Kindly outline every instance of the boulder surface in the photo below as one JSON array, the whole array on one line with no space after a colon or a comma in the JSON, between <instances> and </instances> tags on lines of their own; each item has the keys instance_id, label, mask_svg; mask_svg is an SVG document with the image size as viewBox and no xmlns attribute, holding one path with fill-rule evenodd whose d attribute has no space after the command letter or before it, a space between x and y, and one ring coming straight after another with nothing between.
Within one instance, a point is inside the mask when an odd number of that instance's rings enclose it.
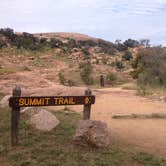
<instances>
[{"instance_id":1,"label":"boulder surface","mask_svg":"<svg viewBox=\"0 0 166 166\"><path fill-rule=\"evenodd\" d=\"M90 120L81 120L79 124L73 139L73 143L76 145L85 146L97 147L98 148L107 147L109 144L109 134L108 129L106 123L98 121Z\"/></svg>"},{"instance_id":2,"label":"boulder surface","mask_svg":"<svg viewBox=\"0 0 166 166\"><path fill-rule=\"evenodd\" d=\"M51 131L53 129L60 123L58 119L57 119L55 115L45 110L41 109L42 110L38 111L39 112L31 116L29 121L30 123L31 124L36 128L43 131Z\"/></svg>"},{"instance_id":3,"label":"boulder surface","mask_svg":"<svg viewBox=\"0 0 166 166\"><path fill-rule=\"evenodd\" d=\"M0 106L3 108L5 108L9 106L9 99L11 96L12 95L7 95L3 97L0 102Z\"/></svg>"}]
</instances>

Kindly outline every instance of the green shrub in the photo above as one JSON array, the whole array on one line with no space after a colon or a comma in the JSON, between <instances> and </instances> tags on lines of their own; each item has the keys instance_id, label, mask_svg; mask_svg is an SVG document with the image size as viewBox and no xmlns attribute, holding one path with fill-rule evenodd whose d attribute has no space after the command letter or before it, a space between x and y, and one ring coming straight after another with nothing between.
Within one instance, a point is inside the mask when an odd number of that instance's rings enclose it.
<instances>
[{"instance_id":1,"label":"green shrub","mask_svg":"<svg viewBox=\"0 0 166 166\"><path fill-rule=\"evenodd\" d=\"M74 86L75 85L74 81L70 80L71 79L66 79L64 75L60 72L58 75L59 76L59 80L62 85L69 86Z\"/></svg>"},{"instance_id":2,"label":"green shrub","mask_svg":"<svg viewBox=\"0 0 166 166\"><path fill-rule=\"evenodd\" d=\"M94 81L93 80L92 75L91 77L92 71L92 67L90 62L88 62L80 64L80 70L81 68L80 75L84 83L88 85L92 85Z\"/></svg>"},{"instance_id":3,"label":"green shrub","mask_svg":"<svg viewBox=\"0 0 166 166\"><path fill-rule=\"evenodd\" d=\"M90 54L87 48L82 48L82 51L84 55L84 59L87 60L90 58Z\"/></svg>"},{"instance_id":4,"label":"green shrub","mask_svg":"<svg viewBox=\"0 0 166 166\"><path fill-rule=\"evenodd\" d=\"M31 69L30 68L26 66L22 66L20 69L20 71L31 71Z\"/></svg>"},{"instance_id":5,"label":"green shrub","mask_svg":"<svg viewBox=\"0 0 166 166\"><path fill-rule=\"evenodd\" d=\"M130 51L126 51L122 57L123 60L130 61L133 57L131 52Z\"/></svg>"},{"instance_id":6,"label":"green shrub","mask_svg":"<svg viewBox=\"0 0 166 166\"><path fill-rule=\"evenodd\" d=\"M70 86L74 86L75 85L74 81L70 80L67 80L67 85Z\"/></svg>"},{"instance_id":7,"label":"green shrub","mask_svg":"<svg viewBox=\"0 0 166 166\"><path fill-rule=\"evenodd\" d=\"M0 41L0 49L7 46L7 45L4 41Z\"/></svg>"},{"instance_id":8,"label":"green shrub","mask_svg":"<svg viewBox=\"0 0 166 166\"><path fill-rule=\"evenodd\" d=\"M57 75L59 76L59 80L62 85L65 85L66 80L63 74L61 72Z\"/></svg>"},{"instance_id":9,"label":"green shrub","mask_svg":"<svg viewBox=\"0 0 166 166\"><path fill-rule=\"evenodd\" d=\"M155 87L156 86L162 86L166 87L166 77L165 73L166 69L166 49L162 48L146 48L146 49L139 51L137 55L137 58L133 61L132 66L134 69L134 71L130 74L134 77L133 78L137 79L139 85Z\"/></svg>"},{"instance_id":10,"label":"green shrub","mask_svg":"<svg viewBox=\"0 0 166 166\"><path fill-rule=\"evenodd\" d=\"M109 73L108 75L107 73L106 79L108 84L114 84L116 82L117 78L117 76L113 73Z\"/></svg>"},{"instance_id":11,"label":"green shrub","mask_svg":"<svg viewBox=\"0 0 166 166\"><path fill-rule=\"evenodd\" d=\"M117 68L119 69L123 69L124 67L123 63L120 61L116 61L115 63Z\"/></svg>"},{"instance_id":12,"label":"green shrub","mask_svg":"<svg viewBox=\"0 0 166 166\"><path fill-rule=\"evenodd\" d=\"M128 47L133 48L138 46L139 44L139 42L137 40L129 39L127 40L123 43L123 44Z\"/></svg>"}]
</instances>

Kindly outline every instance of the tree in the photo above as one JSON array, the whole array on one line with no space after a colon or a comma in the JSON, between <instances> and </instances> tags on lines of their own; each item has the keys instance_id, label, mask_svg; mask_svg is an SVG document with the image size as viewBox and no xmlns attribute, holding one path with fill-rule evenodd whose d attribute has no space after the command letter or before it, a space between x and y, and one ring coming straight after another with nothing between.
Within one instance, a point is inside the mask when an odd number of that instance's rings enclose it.
<instances>
[{"instance_id":1,"label":"tree","mask_svg":"<svg viewBox=\"0 0 166 166\"><path fill-rule=\"evenodd\" d=\"M0 34L2 34L10 39L12 39L14 35L14 30L10 28L3 28L5 29L1 28L0 30Z\"/></svg>"},{"instance_id":2,"label":"tree","mask_svg":"<svg viewBox=\"0 0 166 166\"><path fill-rule=\"evenodd\" d=\"M124 43L122 43L128 47L133 48L139 46L139 42L137 40L129 39L128 40L127 39Z\"/></svg>"},{"instance_id":3,"label":"tree","mask_svg":"<svg viewBox=\"0 0 166 166\"><path fill-rule=\"evenodd\" d=\"M125 44L119 43L117 45L117 50L120 51L126 51L128 48Z\"/></svg>"},{"instance_id":4,"label":"tree","mask_svg":"<svg viewBox=\"0 0 166 166\"><path fill-rule=\"evenodd\" d=\"M122 40L120 39L116 39L115 42L115 44L120 44Z\"/></svg>"},{"instance_id":5,"label":"tree","mask_svg":"<svg viewBox=\"0 0 166 166\"><path fill-rule=\"evenodd\" d=\"M145 46L146 48L149 47L150 47L150 39L141 39L140 42L140 44Z\"/></svg>"},{"instance_id":6,"label":"tree","mask_svg":"<svg viewBox=\"0 0 166 166\"><path fill-rule=\"evenodd\" d=\"M93 71L91 63L88 61L85 63L80 64L80 66L81 72L80 70L80 75L83 81L86 85L92 85L93 83L93 79L91 75L92 73L92 69Z\"/></svg>"},{"instance_id":7,"label":"tree","mask_svg":"<svg viewBox=\"0 0 166 166\"><path fill-rule=\"evenodd\" d=\"M166 77L165 73L166 69L166 50L163 48L147 48L143 50L141 50L138 52L137 57L134 61L132 66L134 69L134 71L130 74L134 77L133 78L137 79L139 85L144 86L148 85L149 86L162 86L166 87Z\"/></svg>"},{"instance_id":8,"label":"tree","mask_svg":"<svg viewBox=\"0 0 166 166\"><path fill-rule=\"evenodd\" d=\"M118 69L123 69L124 67L123 63L120 61L116 60L115 64Z\"/></svg>"},{"instance_id":9,"label":"tree","mask_svg":"<svg viewBox=\"0 0 166 166\"><path fill-rule=\"evenodd\" d=\"M53 48L59 47L58 48L62 46L63 46L63 44L60 40L53 38L51 38L50 42L50 46Z\"/></svg>"}]
</instances>

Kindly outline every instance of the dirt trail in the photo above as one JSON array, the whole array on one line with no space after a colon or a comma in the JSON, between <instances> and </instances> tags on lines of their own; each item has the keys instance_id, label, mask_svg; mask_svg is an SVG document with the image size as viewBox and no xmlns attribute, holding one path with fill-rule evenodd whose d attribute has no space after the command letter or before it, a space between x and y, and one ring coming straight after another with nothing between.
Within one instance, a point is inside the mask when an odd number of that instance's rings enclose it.
<instances>
[{"instance_id":1,"label":"dirt trail","mask_svg":"<svg viewBox=\"0 0 166 166\"><path fill-rule=\"evenodd\" d=\"M162 156L166 157L166 120L162 119L112 119L112 115L119 114L121 115L134 113L139 114L145 114L166 112L166 104L159 101L152 101L142 97L136 95L134 91L130 91L117 89L104 89L102 90L96 90L95 92L97 96L96 103L93 107L92 116L93 119L105 121L108 125L111 131L111 141L113 145L117 145L125 148L129 148L141 150Z\"/></svg>"},{"instance_id":2,"label":"dirt trail","mask_svg":"<svg viewBox=\"0 0 166 166\"><path fill-rule=\"evenodd\" d=\"M144 151L150 153L160 156L166 157L166 119L112 119L112 116L118 114L118 115L131 114L133 113L138 114L164 113L166 113L166 103L158 101L153 101L149 99L142 97L136 95L135 91L124 90L117 88L111 88L107 89L93 90L93 92L96 96L96 103L92 106L92 110L91 119L105 121L110 129L111 141L112 146L117 146L132 150ZM82 112L82 106L72 106L71 108L78 112ZM58 109L53 107L50 109ZM78 88L75 92L76 95ZM66 93L69 89L65 91ZM84 91L84 89L81 90Z\"/></svg>"}]
</instances>

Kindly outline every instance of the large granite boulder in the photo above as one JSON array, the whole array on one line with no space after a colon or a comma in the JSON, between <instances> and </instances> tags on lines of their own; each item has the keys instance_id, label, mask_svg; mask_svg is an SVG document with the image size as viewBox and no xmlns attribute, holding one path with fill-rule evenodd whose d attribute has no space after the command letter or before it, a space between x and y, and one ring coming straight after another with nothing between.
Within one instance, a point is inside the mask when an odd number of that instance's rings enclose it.
<instances>
[{"instance_id":1,"label":"large granite boulder","mask_svg":"<svg viewBox=\"0 0 166 166\"><path fill-rule=\"evenodd\" d=\"M76 130L76 134L74 135L73 142L75 145L86 146L96 147L100 148L103 147L107 147L109 144L109 134L108 129L106 123L98 121L90 120L81 120L79 124L77 129Z\"/></svg>"},{"instance_id":2,"label":"large granite boulder","mask_svg":"<svg viewBox=\"0 0 166 166\"><path fill-rule=\"evenodd\" d=\"M59 121L56 117L55 115L48 111L40 108L36 108L32 107L30 108L26 108L20 112L25 114L28 115L28 119L27 123L32 125L33 126L37 129L41 130L42 131L50 131L56 127L60 122Z\"/></svg>"}]
</instances>

